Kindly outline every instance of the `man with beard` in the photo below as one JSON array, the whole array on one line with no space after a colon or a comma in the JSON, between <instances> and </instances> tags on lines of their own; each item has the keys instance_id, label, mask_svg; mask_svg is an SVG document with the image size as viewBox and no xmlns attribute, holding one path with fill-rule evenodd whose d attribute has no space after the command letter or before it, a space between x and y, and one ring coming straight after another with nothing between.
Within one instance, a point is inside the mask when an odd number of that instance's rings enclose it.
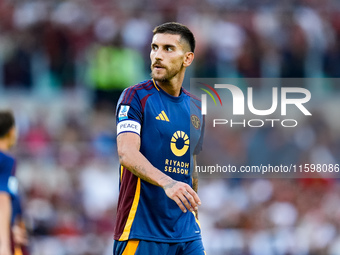
<instances>
[{"instance_id":1,"label":"man with beard","mask_svg":"<svg viewBox=\"0 0 340 255\"><path fill-rule=\"evenodd\" d=\"M186 26L173 22L160 25L154 29L150 55L151 61L151 73L152 79L128 88L122 93L117 106L117 144L120 163L120 190L114 239L115 239L113 255L137 254L142 255L148 254L187 255L201 255L205 254L201 238L201 231L197 216L198 207L201 203L197 193L197 178L192 178L194 163L202 145L204 125L200 110L200 101L184 89L182 85L186 68L191 64L194 58L195 39L192 33Z\"/></svg>"}]
</instances>

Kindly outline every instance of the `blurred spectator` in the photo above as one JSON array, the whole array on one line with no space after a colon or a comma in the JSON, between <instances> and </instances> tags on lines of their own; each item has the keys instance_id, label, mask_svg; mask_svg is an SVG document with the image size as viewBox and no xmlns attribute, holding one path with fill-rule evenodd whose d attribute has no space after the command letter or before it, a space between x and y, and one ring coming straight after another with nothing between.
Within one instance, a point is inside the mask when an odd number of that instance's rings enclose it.
<instances>
[{"instance_id":1,"label":"blurred spectator","mask_svg":"<svg viewBox=\"0 0 340 255\"><path fill-rule=\"evenodd\" d=\"M45 50L47 57L49 61L49 69L51 73L53 84L58 87L62 86L67 87L71 87L75 85L75 51L73 48L72 38L69 33L67 27L59 26L52 23L45 24L43 35L43 45L45 45Z\"/></svg>"},{"instance_id":2,"label":"blurred spectator","mask_svg":"<svg viewBox=\"0 0 340 255\"><path fill-rule=\"evenodd\" d=\"M32 82L31 49L31 41L30 34L23 33L21 34L14 34L12 40L16 42L16 44L10 46L6 50L3 66L3 82L6 87L27 88L29 89L32 88Z\"/></svg>"},{"instance_id":3,"label":"blurred spectator","mask_svg":"<svg viewBox=\"0 0 340 255\"><path fill-rule=\"evenodd\" d=\"M136 83L139 79L143 79L144 75L144 61L139 52L129 48L125 48L122 43L120 35L119 34L114 37L113 41L109 40L105 45L95 45L89 60L90 61L89 72L94 88L94 105L100 108L115 109L115 105L118 100L120 95L124 89Z\"/></svg>"}]
</instances>

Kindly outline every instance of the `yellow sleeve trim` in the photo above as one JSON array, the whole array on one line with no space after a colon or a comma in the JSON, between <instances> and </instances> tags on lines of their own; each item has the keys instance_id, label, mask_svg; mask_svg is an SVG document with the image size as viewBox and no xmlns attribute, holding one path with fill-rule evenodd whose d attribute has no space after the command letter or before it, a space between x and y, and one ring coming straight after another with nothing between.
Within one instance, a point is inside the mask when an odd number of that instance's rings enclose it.
<instances>
[{"instance_id":1,"label":"yellow sleeve trim","mask_svg":"<svg viewBox=\"0 0 340 255\"><path fill-rule=\"evenodd\" d=\"M120 238L119 241L124 241L128 240L128 239L130 232L136 213L139 202L141 185L141 181L140 178L138 178L135 195L128 217L123 233Z\"/></svg>"},{"instance_id":2,"label":"yellow sleeve trim","mask_svg":"<svg viewBox=\"0 0 340 255\"><path fill-rule=\"evenodd\" d=\"M122 182L123 171L124 169L122 165L121 164L120 175L120 182Z\"/></svg>"}]
</instances>

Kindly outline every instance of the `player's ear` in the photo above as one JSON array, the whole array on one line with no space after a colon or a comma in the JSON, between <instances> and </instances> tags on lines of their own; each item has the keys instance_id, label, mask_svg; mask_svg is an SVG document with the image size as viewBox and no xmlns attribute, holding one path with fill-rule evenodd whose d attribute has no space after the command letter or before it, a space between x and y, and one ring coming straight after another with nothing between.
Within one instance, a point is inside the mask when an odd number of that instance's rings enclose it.
<instances>
[{"instance_id":1,"label":"player's ear","mask_svg":"<svg viewBox=\"0 0 340 255\"><path fill-rule=\"evenodd\" d=\"M14 146L16 144L17 138L17 131L15 126L13 126L7 134L6 136L8 140L9 144L10 147Z\"/></svg>"},{"instance_id":2,"label":"player's ear","mask_svg":"<svg viewBox=\"0 0 340 255\"><path fill-rule=\"evenodd\" d=\"M192 52L186 52L184 58L183 66L186 67L190 66L192 62L194 59L194 53Z\"/></svg>"}]
</instances>

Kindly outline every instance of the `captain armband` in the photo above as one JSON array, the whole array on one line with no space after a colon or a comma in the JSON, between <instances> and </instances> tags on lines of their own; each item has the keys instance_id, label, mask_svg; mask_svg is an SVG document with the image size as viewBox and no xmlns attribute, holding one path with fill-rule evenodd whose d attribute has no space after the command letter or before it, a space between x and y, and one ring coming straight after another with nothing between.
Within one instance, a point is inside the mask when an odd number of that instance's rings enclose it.
<instances>
[{"instance_id":1,"label":"captain armband","mask_svg":"<svg viewBox=\"0 0 340 255\"><path fill-rule=\"evenodd\" d=\"M122 134L120 133L130 132L135 133L139 135L140 135L141 128L141 124L138 122L134 120L124 120L120 122L119 122L117 126L117 135Z\"/></svg>"}]
</instances>

